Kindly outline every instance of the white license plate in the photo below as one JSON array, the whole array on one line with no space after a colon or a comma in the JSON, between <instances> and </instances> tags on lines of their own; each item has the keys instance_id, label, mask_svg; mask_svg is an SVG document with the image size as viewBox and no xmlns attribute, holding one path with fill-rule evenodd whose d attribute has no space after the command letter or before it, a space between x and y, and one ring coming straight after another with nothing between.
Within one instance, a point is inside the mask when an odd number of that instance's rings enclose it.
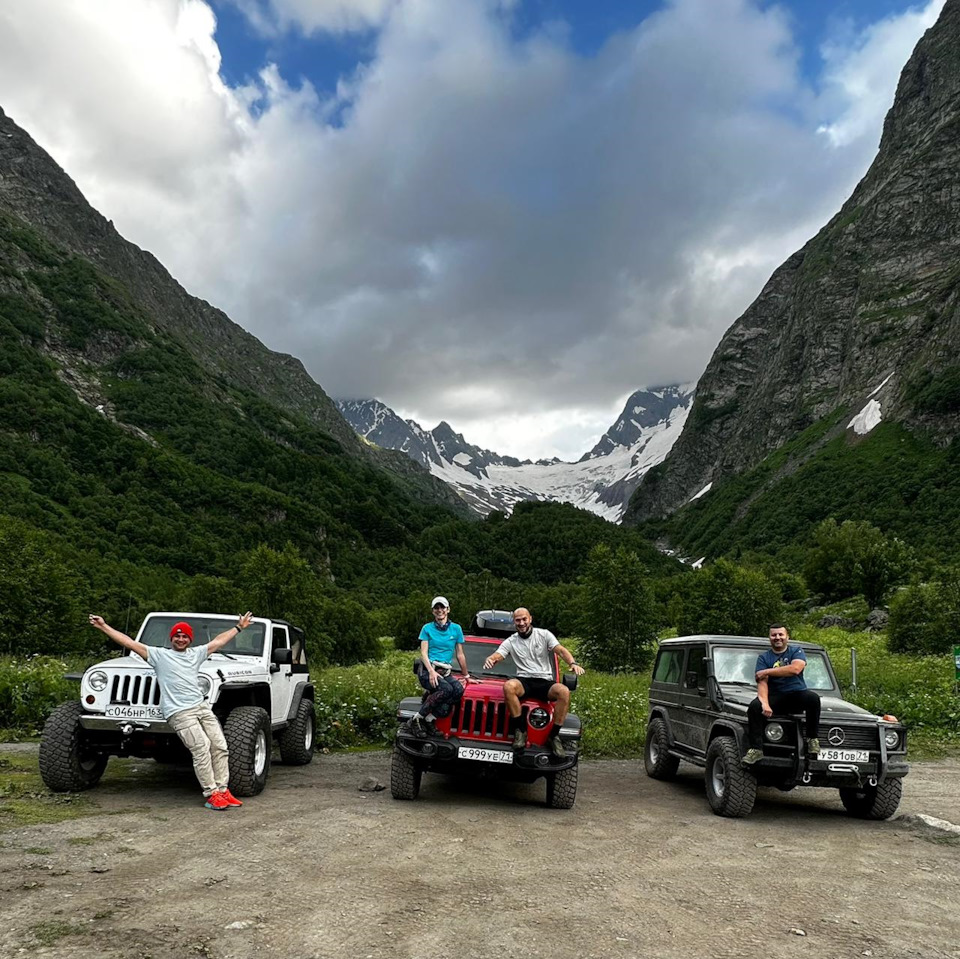
<instances>
[{"instance_id":1,"label":"white license plate","mask_svg":"<svg viewBox=\"0 0 960 959\"><path fill-rule=\"evenodd\" d=\"M822 761L831 761L865 763L869 761L869 750L845 750L828 748L826 749L821 748L818 758Z\"/></svg>"},{"instance_id":2,"label":"white license plate","mask_svg":"<svg viewBox=\"0 0 960 959\"><path fill-rule=\"evenodd\" d=\"M141 719L162 720L162 714L159 707L153 706L140 707L119 705L115 705L106 707L104 716L108 718L137 719Z\"/></svg>"},{"instance_id":3,"label":"white license plate","mask_svg":"<svg viewBox=\"0 0 960 959\"><path fill-rule=\"evenodd\" d=\"M510 764L514 761L512 752L501 750L497 750L465 746L460 746L458 749L458 758L472 760L497 763L505 763Z\"/></svg>"}]
</instances>

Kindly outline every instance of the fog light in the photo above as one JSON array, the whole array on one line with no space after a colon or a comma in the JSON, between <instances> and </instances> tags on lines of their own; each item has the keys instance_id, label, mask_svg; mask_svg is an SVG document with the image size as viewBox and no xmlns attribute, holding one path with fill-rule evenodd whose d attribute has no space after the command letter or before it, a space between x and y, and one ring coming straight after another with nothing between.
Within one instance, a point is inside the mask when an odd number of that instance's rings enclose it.
<instances>
[{"instance_id":1,"label":"fog light","mask_svg":"<svg viewBox=\"0 0 960 959\"><path fill-rule=\"evenodd\" d=\"M884 735L885 746L889 749L894 749L900 744L900 736L898 732L894 730L887 730Z\"/></svg>"},{"instance_id":2,"label":"fog light","mask_svg":"<svg viewBox=\"0 0 960 959\"><path fill-rule=\"evenodd\" d=\"M784 732L783 726L779 723L773 722L775 723L767 723L765 730L765 735L768 740L775 743L783 740Z\"/></svg>"},{"instance_id":3,"label":"fog light","mask_svg":"<svg viewBox=\"0 0 960 959\"><path fill-rule=\"evenodd\" d=\"M428 756L432 756L436 753L437 749L436 744L429 742L427 742L422 745L421 751L423 755Z\"/></svg>"}]
</instances>

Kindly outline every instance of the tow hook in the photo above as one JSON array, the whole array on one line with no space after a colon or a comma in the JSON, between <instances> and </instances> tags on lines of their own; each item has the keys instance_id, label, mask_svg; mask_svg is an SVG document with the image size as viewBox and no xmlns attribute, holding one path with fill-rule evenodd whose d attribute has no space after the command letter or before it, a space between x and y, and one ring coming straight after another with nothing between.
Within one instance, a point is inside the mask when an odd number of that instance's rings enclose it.
<instances>
[{"instance_id":1,"label":"tow hook","mask_svg":"<svg viewBox=\"0 0 960 959\"><path fill-rule=\"evenodd\" d=\"M121 734L125 737L131 736L136 730L148 728L146 724L130 722L125 722L119 727Z\"/></svg>"},{"instance_id":2,"label":"tow hook","mask_svg":"<svg viewBox=\"0 0 960 959\"><path fill-rule=\"evenodd\" d=\"M871 775L868 779L868 784L872 787L878 786L878 779L876 775Z\"/></svg>"},{"instance_id":3,"label":"tow hook","mask_svg":"<svg viewBox=\"0 0 960 959\"><path fill-rule=\"evenodd\" d=\"M804 784L808 784L812 781L812 776L811 772L807 771L802 774L802 781Z\"/></svg>"}]
</instances>

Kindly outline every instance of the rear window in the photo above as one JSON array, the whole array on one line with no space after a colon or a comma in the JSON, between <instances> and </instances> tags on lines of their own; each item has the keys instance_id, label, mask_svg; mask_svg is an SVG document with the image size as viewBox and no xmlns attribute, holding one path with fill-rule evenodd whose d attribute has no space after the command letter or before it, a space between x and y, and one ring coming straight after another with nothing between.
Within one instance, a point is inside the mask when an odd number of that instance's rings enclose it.
<instances>
[{"instance_id":1,"label":"rear window","mask_svg":"<svg viewBox=\"0 0 960 959\"><path fill-rule=\"evenodd\" d=\"M679 684L681 677L684 648L668 648L660 650L653 677L655 682L670 684Z\"/></svg>"}]
</instances>

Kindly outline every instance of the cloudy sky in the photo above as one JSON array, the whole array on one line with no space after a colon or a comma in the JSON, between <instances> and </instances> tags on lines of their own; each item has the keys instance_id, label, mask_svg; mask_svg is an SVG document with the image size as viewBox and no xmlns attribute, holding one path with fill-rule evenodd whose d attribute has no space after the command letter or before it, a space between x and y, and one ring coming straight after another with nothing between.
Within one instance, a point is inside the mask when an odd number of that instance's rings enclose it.
<instances>
[{"instance_id":1,"label":"cloudy sky","mask_svg":"<svg viewBox=\"0 0 960 959\"><path fill-rule=\"evenodd\" d=\"M296 354L332 396L375 396L429 427L443 417L475 443L513 455L578 457L613 421L627 396L637 387L696 380L724 331L756 295L773 269L833 215L872 161L902 65L944 0L298 0L5 0L0 7L0 106L58 160L93 203L127 238L154 252L187 289L219 306L271 348Z\"/></svg>"}]
</instances>

